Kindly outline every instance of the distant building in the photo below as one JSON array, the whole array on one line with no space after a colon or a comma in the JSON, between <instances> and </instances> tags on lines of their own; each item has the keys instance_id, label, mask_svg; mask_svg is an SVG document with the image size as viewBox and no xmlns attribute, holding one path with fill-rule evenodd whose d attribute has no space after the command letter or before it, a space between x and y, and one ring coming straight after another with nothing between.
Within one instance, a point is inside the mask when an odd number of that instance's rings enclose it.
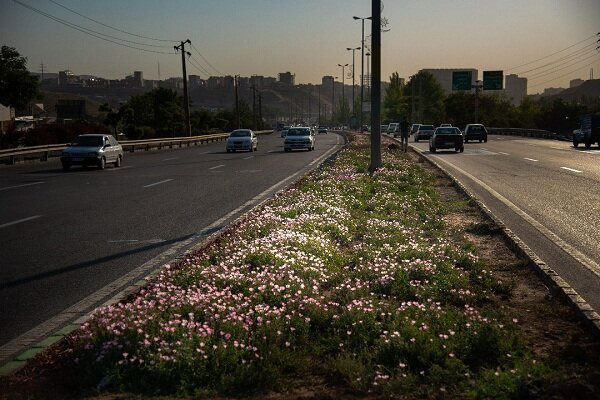
<instances>
[{"instance_id":1,"label":"distant building","mask_svg":"<svg viewBox=\"0 0 600 400\"><path fill-rule=\"evenodd\" d=\"M183 87L183 78L179 77L172 77L163 81L163 82L160 87L163 87L177 90L178 89L182 89Z\"/></svg>"},{"instance_id":2,"label":"distant building","mask_svg":"<svg viewBox=\"0 0 600 400\"><path fill-rule=\"evenodd\" d=\"M290 72L286 72L284 73L279 73L278 75L278 79L280 83L288 85L295 85L295 75Z\"/></svg>"},{"instance_id":3,"label":"distant building","mask_svg":"<svg viewBox=\"0 0 600 400\"><path fill-rule=\"evenodd\" d=\"M98 88L105 88L109 87L109 81L105 79L99 78L89 78L91 79L86 79L83 83L84 88L85 87Z\"/></svg>"},{"instance_id":4,"label":"distant building","mask_svg":"<svg viewBox=\"0 0 600 400\"><path fill-rule=\"evenodd\" d=\"M80 77L74 74L69 70L59 71L58 81L58 85L61 86L67 86L78 85L82 86L83 82L81 81Z\"/></svg>"},{"instance_id":5,"label":"distant building","mask_svg":"<svg viewBox=\"0 0 600 400\"><path fill-rule=\"evenodd\" d=\"M275 85L277 81L276 78L272 77L264 77L263 82L262 82L264 87L271 87Z\"/></svg>"},{"instance_id":6,"label":"distant building","mask_svg":"<svg viewBox=\"0 0 600 400\"><path fill-rule=\"evenodd\" d=\"M232 76L229 75L222 78L222 87L228 89L233 89L235 85L235 78Z\"/></svg>"},{"instance_id":7,"label":"distant building","mask_svg":"<svg viewBox=\"0 0 600 400\"><path fill-rule=\"evenodd\" d=\"M188 81L190 88L195 88L203 86L204 82L198 75L189 75L188 77Z\"/></svg>"},{"instance_id":8,"label":"distant building","mask_svg":"<svg viewBox=\"0 0 600 400\"><path fill-rule=\"evenodd\" d=\"M558 94L565 90L563 89L565 88L546 88L542 94L542 96L550 96Z\"/></svg>"},{"instance_id":9,"label":"distant building","mask_svg":"<svg viewBox=\"0 0 600 400\"><path fill-rule=\"evenodd\" d=\"M452 88L452 84L453 72L462 71L471 71L471 84L474 85L478 79L478 70L471 68L457 68L453 69L423 69L419 72L423 71L431 73L438 81L446 93L446 94L450 94L453 92Z\"/></svg>"},{"instance_id":10,"label":"distant building","mask_svg":"<svg viewBox=\"0 0 600 400\"><path fill-rule=\"evenodd\" d=\"M505 94L510 100L513 105L519 105L526 96L527 94L527 78L521 77L515 74L510 74L505 76Z\"/></svg>"},{"instance_id":11,"label":"distant building","mask_svg":"<svg viewBox=\"0 0 600 400\"><path fill-rule=\"evenodd\" d=\"M336 79L332 76L323 76L322 79L322 86L324 90L328 90L327 89L331 90L333 87L335 80Z\"/></svg>"},{"instance_id":12,"label":"distant building","mask_svg":"<svg viewBox=\"0 0 600 400\"><path fill-rule=\"evenodd\" d=\"M569 87L572 88L577 87L583 84L585 81L581 79L574 79L570 81L570 83Z\"/></svg>"},{"instance_id":13,"label":"distant building","mask_svg":"<svg viewBox=\"0 0 600 400\"><path fill-rule=\"evenodd\" d=\"M207 83L207 87L210 89L217 89L223 87L223 79L222 77L212 76L208 78Z\"/></svg>"}]
</instances>

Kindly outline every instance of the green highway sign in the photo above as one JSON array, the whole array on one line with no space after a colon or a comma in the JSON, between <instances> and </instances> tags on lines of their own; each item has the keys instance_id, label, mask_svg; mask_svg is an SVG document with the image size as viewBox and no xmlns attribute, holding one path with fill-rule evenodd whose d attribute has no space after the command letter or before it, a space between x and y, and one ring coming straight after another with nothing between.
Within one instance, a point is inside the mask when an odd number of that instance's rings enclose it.
<instances>
[{"instance_id":1,"label":"green highway sign","mask_svg":"<svg viewBox=\"0 0 600 400\"><path fill-rule=\"evenodd\" d=\"M452 91L461 90L471 90L472 78L472 71L452 71Z\"/></svg>"},{"instance_id":2,"label":"green highway sign","mask_svg":"<svg viewBox=\"0 0 600 400\"><path fill-rule=\"evenodd\" d=\"M483 71L483 90L503 90L503 71Z\"/></svg>"}]
</instances>

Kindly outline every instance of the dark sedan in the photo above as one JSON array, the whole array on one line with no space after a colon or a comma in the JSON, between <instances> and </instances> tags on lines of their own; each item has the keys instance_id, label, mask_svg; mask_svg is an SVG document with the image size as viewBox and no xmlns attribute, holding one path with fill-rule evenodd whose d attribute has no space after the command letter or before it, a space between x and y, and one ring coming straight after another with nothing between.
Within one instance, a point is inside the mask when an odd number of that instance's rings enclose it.
<instances>
[{"instance_id":1,"label":"dark sedan","mask_svg":"<svg viewBox=\"0 0 600 400\"><path fill-rule=\"evenodd\" d=\"M429 139L433 134L435 129L433 125L420 125L415 133L414 137L414 141L417 142L421 139Z\"/></svg>"},{"instance_id":2,"label":"dark sedan","mask_svg":"<svg viewBox=\"0 0 600 400\"><path fill-rule=\"evenodd\" d=\"M429 148L430 152L435 153L439 149L453 149L457 152L463 152L464 150L463 136L461 131L455 127L437 127L432 136L429 140Z\"/></svg>"}]
</instances>

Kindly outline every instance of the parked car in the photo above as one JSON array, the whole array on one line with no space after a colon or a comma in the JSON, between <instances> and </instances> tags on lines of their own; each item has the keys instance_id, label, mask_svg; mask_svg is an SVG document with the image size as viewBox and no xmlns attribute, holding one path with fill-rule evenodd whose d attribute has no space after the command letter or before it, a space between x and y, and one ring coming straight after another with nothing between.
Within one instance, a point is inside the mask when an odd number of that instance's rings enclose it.
<instances>
[{"instance_id":1,"label":"parked car","mask_svg":"<svg viewBox=\"0 0 600 400\"><path fill-rule=\"evenodd\" d=\"M456 127L439 127L435 129L433 134L429 140L429 148L430 152L435 153L439 149L444 149L453 148L457 152L464 152L464 145L462 132Z\"/></svg>"},{"instance_id":2,"label":"parked car","mask_svg":"<svg viewBox=\"0 0 600 400\"><path fill-rule=\"evenodd\" d=\"M229 136L226 140L226 152L234 152L238 150L253 151L257 151L258 143L257 137L252 130L248 129L237 129L232 131Z\"/></svg>"},{"instance_id":3,"label":"parked car","mask_svg":"<svg viewBox=\"0 0 600 400\"><path fill-rule=\"evenodd\" d=\"M395 135L395 133L399 131L399 123L394 123L396 122L388 124L387 133L390 135Z\"/></svg>"},{"instance_id":4,"label":"parked car","mask_svg":"<svg viewBox=\"0 0 600 400\"><path fill-rule=\"evenodd\" d=\"M319 126L318 129L318 134L323 133L327 134L328 132L328 131L327 127L323 126Z\"/></svg>"},{"instance_id":5,"label":"parked car","mask_svg":"<svg viewBox=\"0 0 600 400\"><path fill-rule=\"evenodd\" d=\"M466 143L470 140L479 140L479 142L487 142L488 133L484 125L480 124L468 124L464 130L464 142Z\"/></svg>"},{"instance_id":6,"label":"parked car","mask_svg":"<svg viewBox=\"0 0 600 400\"><path fill-rule=\"evenodd\" d=\"M438 127L450 127L453 126L449 123L443 123Z\"/></svg>"},{"instance_id":7,"label":"parked car","mask_svg":"<svg viewBox=\"0 0 600 400\"><path fill-rule=\"evenodd\" d=\"M416 132L415 131L414 141L417 142L421 139L429 139L433 134L435 129L433 125L420 125Z\"/></svg>"},{"instance_id":8,"label":"parked car","mask_svg":"<svg viewBox=\"0 0 600 400\"><path fill-rule=\"evenodd\" d=\"M112 135L98 134L85 134L77 136L75 140L67 146L60 156L62 166L65 171L69 170L72 165L81 165L85 167L89 165L95 165L100 169L104 169L107 163L114 163L116 167L120 167L123 159L123 151L122 147Z\"/></svg>"},{"instance_id":9,"label":"parked car","mask_svg":"<svg viewBox=\"0 0 600 400\"><path fill-rule=\"evenodd\" d=\"M289 129L287 134L284 140L284 151L289 152L295 149L305 149L309 151L314 149L315 137L309 127L294 127Z\"/></svg>"}]
</instances>

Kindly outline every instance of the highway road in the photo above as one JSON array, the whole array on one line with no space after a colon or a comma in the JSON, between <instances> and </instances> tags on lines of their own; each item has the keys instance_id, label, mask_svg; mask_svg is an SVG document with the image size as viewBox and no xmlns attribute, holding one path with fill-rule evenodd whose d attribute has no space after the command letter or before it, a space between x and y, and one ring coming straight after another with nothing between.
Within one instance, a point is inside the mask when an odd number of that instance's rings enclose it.
<instances>
[{"instance_id":1,"label":"highway road","mask_svg":"<svg viewBox=\"0 0 600 400\"><path fill-rule=\"evenodd\" d=\"M64 173L58 161L13 166L0 168L0 322L0 364L16 352L84 315L113 297L120 291L184 252L202 239L291 183L343 145L343 138L335 133L316 135L316 151L284 153L281 139L278 134L260 136L258 151L250 153L226 153L224 141L188 148L132 153L126 153L122 168L109 166L104 170L75 168Z\"/></svg>"},{"instance_id":2,"label":"highway road","mask_svg":"<svg viewBox=\"0 0 600 400\"><path fill-rule=\"evenodd\" d=\"M487 143L466 143L464 154L451 151L439 151L435 154L429 153L427 141L410 144L425 156L432 159L454 176L473 193L532 250L574 288L596 311L600 310L600 152L595 146L588 150L573 148L569 142L507 136L490 135Z\"/></svg>"}]
</instances>

